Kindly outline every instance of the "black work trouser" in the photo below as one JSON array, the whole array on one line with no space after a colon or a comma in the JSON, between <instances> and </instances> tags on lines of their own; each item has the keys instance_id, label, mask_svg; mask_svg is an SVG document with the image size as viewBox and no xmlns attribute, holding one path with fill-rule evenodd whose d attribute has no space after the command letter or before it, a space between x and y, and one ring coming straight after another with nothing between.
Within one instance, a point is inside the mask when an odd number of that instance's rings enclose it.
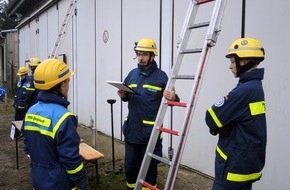
<instances>
[{"instance_id":1,"label":"black work trouser","mask_svg":"<svg viewBox=\"0 0 290 190\"><path fill-rule=\"evenodd\" d=\"M25 119L26 111L24 110L19 110L15 109L15 111L14 120L17 121L24 120ZM15 132L15 137L16 137L20 136L21 132L20 131L16 129Z\"/></svg>"},{"instance_id":2,"label":"black work trouser","mask_svg":"<svg viewBox=\"0 0 290 190\"><path fill-rule=\"evenodd\" d=\"M224 184L218 183L215 181L213 185L212 190L252 190L252 183L249 183L245 184L239 186L241 187L231 188L228 187Z\"/></svg>"},{"instance_id":3,"label":"black work trouser","mask_svg":"<svg viewBox=\"0 0 290 190\"><path fill-rule=\"evenodd\" d=\"M137 179L138 175L143 159L147 146L146 144L136 144L130 143L125 141L125 172L127 183L128 184L135 184ZM159 162L158 160L152 159L149 167L145 181L154 186L157 182L157 166ZM154 155L155 154L161 157L162 155L162 147L161 140L159 140L154 151Z\"/></svg>"}]
</instances>

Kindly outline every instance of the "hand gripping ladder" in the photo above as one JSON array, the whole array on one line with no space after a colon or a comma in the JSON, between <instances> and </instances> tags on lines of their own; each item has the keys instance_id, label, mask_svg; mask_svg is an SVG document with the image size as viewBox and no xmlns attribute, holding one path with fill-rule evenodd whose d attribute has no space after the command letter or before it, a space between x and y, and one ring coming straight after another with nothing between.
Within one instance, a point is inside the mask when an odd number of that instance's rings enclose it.
<instances>
[{"instance_id":1,"label":"hand gripping ladder","mask_svg":"<svg viewBox=\"0 0 290 190\"><path fill-rule=\"evenodd\" d=\"M176 79L189 79L193 80L192 90L187 103L170 101L162 100L148 144L138 176L135 187L135 190L140 190L143 186L153 190L157 190L158 188L154 186L156 184L150 184L145 181L149 166L152 158L169 165L169 169L164 190L172 190L174 185L178 169L181 159L191 121L195 108L198 94L202 80L210 50L215 44L217 40L217 37L221 30L220 29L223 13L225 8L226 0L191 0L178 43L177 56L170 75L167 85L167 90L173 84L174 86ZM157 141L160 136L160 132L168 133L169 135L173 135L178 137L176 154L173 156L172 160L155 155L154 151ZM184 119L179 131L174 130L163 127L163 122L168 106L177 106L186 107ZM193 54L191 53L199 54L199 59L195 75L191 76L185 75L178 75L178 74L184 54ZM190 49L185 49L189 40L190 35L193 29L202 28L207 26L207 31L202 48ZM210 2L214 3L213 9L210 21L195 24L195 20L199 7Z\"/></svg>"},{"instance_id":2,"label":"hand gripping ladder","mask_svg":"<svg viewBox=\"0 0 290 190\"><path fill-rule=\"evenodd\" d=\"M73 14L73 12L76 6L77 0L71 0L71 1L68 8L64 19L59 32L55 43L51 53L50 56L50 58L57 58L59 49L63 39L66 33L66 29L69 22Z\"/></svg>"}]
</instances>

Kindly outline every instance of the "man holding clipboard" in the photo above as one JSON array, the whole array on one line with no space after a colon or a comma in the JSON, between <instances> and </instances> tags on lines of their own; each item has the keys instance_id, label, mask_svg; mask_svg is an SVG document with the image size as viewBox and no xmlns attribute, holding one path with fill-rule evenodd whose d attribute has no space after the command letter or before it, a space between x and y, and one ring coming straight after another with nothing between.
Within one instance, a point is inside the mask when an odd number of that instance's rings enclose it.
<instances>
[{"instance_id":1,"label":"man holding clipboard","mask_svg":"<svg viewBox=\"0 0 290 190\"><path fill-rule=\"evenodd\" d=\"M154 59L158 54L156 44L152 39L144 38L135 44L134 50L138 59L138 66L129 72L123 83L115 84L111 84L119 88L118 93L119 97L125 102L128 102L128 115L123 125L123 132L125 139L125 172L127 183L127 190L131 190L134 189L138 174L154 124L163 95L167 99L173 101L179 101L179 97L175 93L175 87L169 90L165 89L168 79L168 77L166 73L157 67L157 63ZM156 186L157 172L157 166L159 162L153 159L152 160L147 174L146 181ZM158 155L162 157L162 140L161 136L156 145L154 154Z\"/></svg>"}]
</instances>

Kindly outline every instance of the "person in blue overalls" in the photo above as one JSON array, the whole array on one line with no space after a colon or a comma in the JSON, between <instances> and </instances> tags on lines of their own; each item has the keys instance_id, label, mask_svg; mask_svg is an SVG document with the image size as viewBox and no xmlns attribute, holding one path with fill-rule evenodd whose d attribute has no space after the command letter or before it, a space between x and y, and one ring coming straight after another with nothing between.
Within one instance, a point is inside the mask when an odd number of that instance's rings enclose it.
<instances>
[{"instance_id":1,"label":"person in blue overalls","mask_svg":"<svg viewBox=\"0 0 290 190\"><path fill-rule=\"evenodd\" d=\"M175 88L173 87L169 90L165 90L168 79L166 73L157 67L157 63L154 59L157 54L157 48L155 42L151 39L145 38L140 40L139 40L134 49L138 60L138 67L130 71L124 81L124 83L130 87L138 93L138 95L119 90L118 95L124 102L128 102L128 107L129 113L123 125L123 132L125 139L125 172L127 183L127 190L134 189L138 174L151 133L163 95L168 100L180 101L178 97L175 93ZM147 182L156 187L158 161L153 159L152 158L146 178L146 182ZM154 154L162 156L162 141L161 136L157 143Z\"/></svg>"},{"instance_id":2,"label":"person in blue overalls","mask_svg":"<svg viewBox=\"0 0 290 190\"><path fill-rule=\"evenodd\" d=\"M32 57L29 61L29 66L31 73L27 78L26 93L26 98L27 108L29 108L37 102L37 97L38 91L34 86L34 72L37 67L40 63L40 62L39 58L35 57Z\"/></svg>"},{"instance_id":3,"label":"person in blue overalls","mask_svg":"<svg viewBox=\"0 0 290 190\"><path fill-rule=\"evenodd\" d=\"M22 120L24 119L27 109L26 96L26 92L27 78L29 70L27 67L20 67L17 73L18 77L19 75L19 80L16 87L14 100L14 104L15 112L14 119L15 121Z\"/></svg>"},{"instance_id":4,"label":"person in blue overalls","mask_svg":"<svg viewBox=\"0 0 290 190\"><path fill-rule=\"evenodd\" d=\"M28 109L24 122L24 126L22 130L24 141L26 154L31 158L31 170L33 186L35 190L69 190L73 189L88 190L89 188L86 170L82 161L82 157L79 153L80 138L77 132L77 119L72 113L68 111L67 106L71 103L67 100L70 78L73 74L65 63L57 59L47 59L40 64L36 69L34 75L34 84L36 89L40 90L38 96L38 102Z\"/></svg>"},{"instance_id":5,"label":"person in blue overalls","mask_svg":"<svg viewBox=\"0 0 290 190\"><path fill-rule=\"evenodd\" d=\"M265 52L263 46L259 41L253 38L240 38L232 43L226 55L230 60L230 69L234 76L239 79L238 85L230 92L206 111L205 121L209 128L212 135L219 135L218 143L216 148L215 169L215 178L212 190L251 190L253 183L261 178L262 174L262 170L265 164L266 146L267 137L266 132L265 99L262 84L265 69L256 67L264 60Z\"/></svg>"}]
</instances>

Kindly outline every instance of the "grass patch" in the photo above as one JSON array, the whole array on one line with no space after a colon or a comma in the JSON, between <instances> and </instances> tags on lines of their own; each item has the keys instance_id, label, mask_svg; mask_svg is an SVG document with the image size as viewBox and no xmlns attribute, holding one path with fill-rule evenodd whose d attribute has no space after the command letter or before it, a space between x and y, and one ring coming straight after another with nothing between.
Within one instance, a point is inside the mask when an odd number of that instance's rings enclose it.
<instances>
[{"instance_id":1,"label":"grass patch","mask_svg":"<svg viewBox=\"0 0 290 190\"><path fill-rule=\"evenodd\" d=\"M10 98L7 98L6 102L5 100L6 99L0 100L0 114L1 116L8 115L14 113L14 108L13 106L14 100Z\"/></svg>"}]
</instances>

